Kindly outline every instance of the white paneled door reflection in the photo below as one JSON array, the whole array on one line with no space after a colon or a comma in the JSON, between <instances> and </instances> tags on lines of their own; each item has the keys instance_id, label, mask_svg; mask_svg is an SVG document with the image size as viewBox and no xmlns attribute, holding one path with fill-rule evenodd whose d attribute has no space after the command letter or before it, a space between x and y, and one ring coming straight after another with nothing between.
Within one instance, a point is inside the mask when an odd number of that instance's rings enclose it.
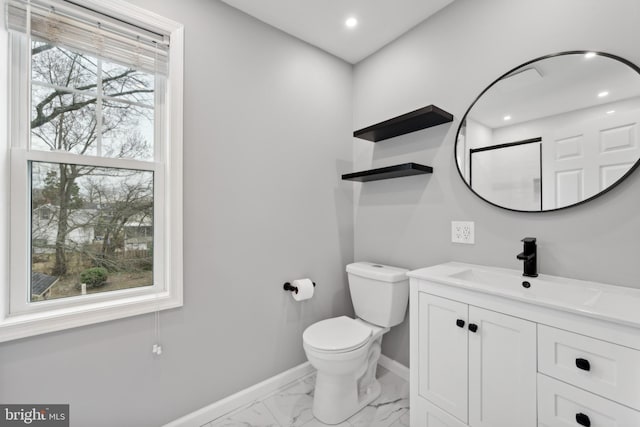
<instances>
[{"instance_id":1,"label":"white paneled door reflection","mask_svg":"<svg viewBox=\"0 0 640 427\"><path fill-rule=\"evenodd\" d=\"M543 137L543 160L545 167L543 171L543 206L545 210L564 207L592 197L613 184L626 174L640 156L640 148L638 142L638 123L640 119L640 114L637 110L625 113L605 114L600 119L586 121L577 125L553 131Z\"/></svg>"}]
</instances>

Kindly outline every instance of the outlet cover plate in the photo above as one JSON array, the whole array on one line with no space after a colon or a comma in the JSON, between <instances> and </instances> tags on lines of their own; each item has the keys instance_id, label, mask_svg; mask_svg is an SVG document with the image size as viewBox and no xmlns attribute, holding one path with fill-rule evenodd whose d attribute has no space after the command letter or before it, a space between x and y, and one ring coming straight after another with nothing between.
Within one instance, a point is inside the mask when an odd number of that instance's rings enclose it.
<instances>
[{"instance_id":1,"label":"outlet cover plate","mask_svg":"<svg viewBox=\"0 0 640 427\"><path fill-rule=\"evenodd\" d=\"M475 244L474 221L451 221L451 241L454 243L471 244Z\"/></svg>"}]
</instances>

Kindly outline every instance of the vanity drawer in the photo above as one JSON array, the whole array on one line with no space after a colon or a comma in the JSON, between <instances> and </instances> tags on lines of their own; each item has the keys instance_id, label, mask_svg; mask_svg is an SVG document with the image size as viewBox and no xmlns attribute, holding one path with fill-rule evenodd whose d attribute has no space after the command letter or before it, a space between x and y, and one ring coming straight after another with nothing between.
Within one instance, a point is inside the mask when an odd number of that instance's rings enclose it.
<instances>
[{"instance_id":1,"label":"vanity drawer","mask_svg":"<svg viewBox=\"0 0 640 427\"><path fill-rule=\"evenodd\" d=\"M640 410L640 351L592 338L539 324L538 331L538 371L548 375L636 409ZM640 426L640 422L635 425Z\"/></svg>"},{"instance_id":2,"label":"vanity drawer","mask_svg":"<svg viewBox=\"0 0 640 427\"><path fill-rule=\"evenodd\" d=\"M541 374L538 374L538 427L578 427L582 426L593 427L635 427L640 426L640 412L634 410Z\"/></svg>"}]
</instances>

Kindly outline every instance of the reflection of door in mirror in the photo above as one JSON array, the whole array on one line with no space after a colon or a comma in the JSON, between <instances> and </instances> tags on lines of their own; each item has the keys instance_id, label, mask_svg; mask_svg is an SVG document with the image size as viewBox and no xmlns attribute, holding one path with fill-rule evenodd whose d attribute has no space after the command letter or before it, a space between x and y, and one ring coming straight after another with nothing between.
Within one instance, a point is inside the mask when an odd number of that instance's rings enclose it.
<instances>
[{"instance_id":1,"label":"reflection of door in mirror","mask_svg":"<svg viewBox=\"0 0 640 427\"><path fill-rule=\"evenodd\" d=\"M542 204L541 137L528 140L519 141L469 150L469 182L472 189L482 197L502 206L507 206L519 210L541 210Z\"/></svg>"},{"instance_id":2,"label":"reflection of door in mirror","mask_svg":"<svg viewBox=\"0 0 640 427\"><path fill-rule=\"evenodd\" d=\"M640 148L636 141L640 116L640 98L636 98L637 108L626 112L620 107L611 106L607 115L591 115L589 109L580 113L581 117L564 117L564 126L557 129L550 128L544 136L545 142L543 153L545 189L543 199L543 208L547 210L572 205L605 190L621 178L633 165L640 156Z\"/></svg>"}]
</instances>

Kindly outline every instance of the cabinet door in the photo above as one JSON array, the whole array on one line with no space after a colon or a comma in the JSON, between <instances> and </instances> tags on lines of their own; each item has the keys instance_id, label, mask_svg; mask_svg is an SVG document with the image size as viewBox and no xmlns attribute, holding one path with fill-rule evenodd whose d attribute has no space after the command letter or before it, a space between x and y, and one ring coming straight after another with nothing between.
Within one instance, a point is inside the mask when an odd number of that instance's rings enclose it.
<instances>
[{"instance_id":1,"label":"cabinet door","mask_svg":"<svg viewBox=\"0 0 640 427\"><path fill-rule=\"evenodd\" d=\"M536 327L535 323L472 306L469 306L469 322L478 326L476 332L469 332L469 424L474 427L536 427Z\"/></svg>"},{"instance_id":2,"label":"cabinet door","mask_svg":"<svg viewBox=\"0 0 640 427\"><path fill-rule=\"evenodd\" d=\"M419 362L418 366L419 384L419 394L447 412L466 423L468 415L467 409L468 383L468 342L467 319L468 306L462 303L420 292L419 303L419 323L418 327L419 345ZM459 322L463 327L458 326Z\"/></svg>"},{"instance_id":3,"label":"cabinet door","mask_svg":"<svg viewBox=\"0 0 640 427\"><path fill-rule=\"evenodd\" d=\"M430 402L418 397L419 401L415 402L411 401L410 424L411 427L467 427L467 425L456 418L445 412Z\"/></svg>"}]
</instances>

